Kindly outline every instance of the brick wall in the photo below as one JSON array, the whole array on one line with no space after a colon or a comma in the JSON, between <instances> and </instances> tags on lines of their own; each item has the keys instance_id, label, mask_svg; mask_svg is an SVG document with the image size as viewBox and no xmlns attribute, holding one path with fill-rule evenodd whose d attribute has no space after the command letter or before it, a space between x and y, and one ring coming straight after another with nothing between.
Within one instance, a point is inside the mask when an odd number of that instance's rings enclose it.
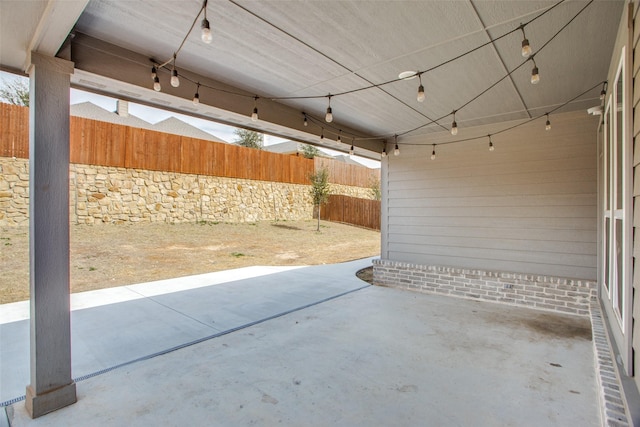
<instances>
[{"instance_id":1,"label":"brick wall","mask_svg":"<svg viewBox=\"0 0 640 427\"><path fill-rule=\"evenodd\" d=\"M590 281L535 275L454 268L450 267L418 265L386 260L374 260L373 266L374 274L374 284L429 293L435 293L471 299L496 302L558 312L589 316L590 302L596 298L596 283Z\"/></svg>"}]
</instances>

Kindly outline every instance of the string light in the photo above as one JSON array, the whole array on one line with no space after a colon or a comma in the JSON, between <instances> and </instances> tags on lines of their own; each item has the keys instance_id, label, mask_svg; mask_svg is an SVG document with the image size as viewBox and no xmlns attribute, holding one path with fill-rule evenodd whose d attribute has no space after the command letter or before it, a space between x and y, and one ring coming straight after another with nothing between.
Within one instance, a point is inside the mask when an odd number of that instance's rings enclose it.
<instances>
[{"instance_id":1,"label":"string light","mask_svg":"<svg viewBox=\"0 0 640 427\"><path fill-rule=\"evenodd\" d=\"M256 95L254 98L254 106L253 111L251 115L251 120L255 122L256 121L258 121L258 113L257 102L258 98Z\"/></svg>"},{"instance_id":2,"label":"string light","mask_svg":"<svg viewBox=\"0 0 640 427\"><path fill-rule=\"evenodd\" d=\"M200 83L197 83L197 88L192 101L194 105L198 105L200 100L199 91Z\"/></svg>"},{"instance_id":3,"label":"string light","mask_svg":"<svg viewBox=\"0 0 640 427\"><path fill-rule=\"evenodd\" d=\"M354 145L351 145L349 153L350 155L354 155Z\"/></svg>"},{"instance_id":4,"label":"string light","mask_svg":"<svg viewBox=\"0 0 640 427\"><path fill-rule=\"evenodd\" d=\"M320 138L321 142L324 138L324 128L322 128Z\"/></svg>"},{"instance_id":5,"label":"string light","mask_svg":"<svg viewBox=\"0 0 640 427\"><path fill-rule=\"evenodd\" d=\"M455 118L456 110L452 111L453 117L450 134L454 136L458 134L458 130L457 123Z\"/></svg>"},{"instance_id":6,"label":"string light","mask_svg":"<svg viewBox=\"0 0 640 427\"><path fill-rule=\"evenodd\" d=\"M171 86L176 88L179 87L180 83L178 76L178 73L175 67L176 58L176 54L174 54L173 59L172 69L171 76L171 81L170 79Z\"/></svg>"},{"instance_id":7,"label":"string light","mask_svg":"<svg viewBox=\"0 0 640 427\"><path fill-rule=\"evenodd\" d=\"M564 102L548 112L513 125L500 130L491 135L487 135L490 143L490 147L493 145L491 139L492 135L501 134L538 120L544 117L548 114L552 114L584 96L603 84L604 82L601 81L582 92ZM441 143L444 144L454 144L477 140L485 137L483 136L479 137L472 137ZM411 145L424 146L424 143L413 143L407 142L406 145Z\"/></svg>"},{"instance_id":8,"label":"string light","mask_svg":"<svg viewBox=\"0 0 640 427\"><path fill-rule=\"evenodd\" d=\"M155 80L157 76L157 70L155 66L156 65L153 65L151 71L151 79L155 81Z\"/></svg>"},{"instance_id":9,"label":"string light","mask_svg":"<svg viewBox=\"0 0 640 427\"><path fill-rule=\"evenodd\" d=\"M540 77L538 68L534 58L535 54L532 51L525 33L525 26L535 21L552 10L565 1L561 0L537 16L516 28L505 33L500 36L472 49L425 70L413 72L419 77L420 82L418 94L419 102L424 102L424 87L421 81L421 75L425 73L450 63L468 55L483 47L493 43L509 35L518 30L521 30L523 34L523 56L528 59L532 60L534 66L532 70L531 79L531 83L535 84L539 83ZM207 18L207 0L203 0L203 6L195 17L190 27L180 45L174 53L172 58L163 63L159 63L151 59L153 63L152 72L154 90L160 91L161 88L157 72L160 68L166 68L169 62L173 61L170 81L173 87L178 87L180 83L178 76L178 72L175 66L177 57L189 36L197 23L201 13L204 11L204 18L201 23L203 31L207 26L210 34L210 27ZM369 86L359 88L338 93L333 95L329 94L329 104L326 112L331 114L330 118L332 122L333 117L330 104L332 96L340 96L372 88L378 88L384 85L404 79L399 78L380 83L373 83ZM544 44L538 50L536 54L541 51L553 40L579 15L592 3L588 2L584 7ZM430 122L417 128L402 132L401 136L432 123L436 123L447 115L434 120L428 118ZM496 85L494 84L458 109L463 108ZM452 134L456 136L457 127L454 110L453 120L451 130ZM252 120L258 120L258 109L254 102L254 108L251 116ZM508 73L503 79L507 77L527 62L526 60L513 70ZM319 96L304 96L302 97L294 97L303 99L322 98ZM202 85L213 90L223 91L224 90L204 85ZM308 121L305 113L304 126L308 126ZM228 93L240 96L247 96L243 94L230 92ZM191 82L196 83L183 75L181 77L186 79ZM269 98L273 100L284 99L286 98ZM197 89L196 93L199 99L199 93ZM399 155L399 151L397 154L394 149L394 154ZM526 50L529 55L524 55ZM605 93L606 83L603 89ZM527 44L528 49L524 48ZM292 97L286 97L287 100ZM396 137L396 146L398 145ZM256 96L254 101L259 97Z\"/></svg>"},{"instance_id":10,"label":"string light","mask_svg":"<svg viewBox=\"0 0 640 427\"><path fill-rule=\"evenodd\" d=\"M607 89L608 83L606 80L603 84L602 91L601 89L600 96L600 100L603 102L606 96Z\"/></svg>"},{"instance_id":11,"label":"string light","mask_svg":"<svg viewBox=\"0 0 640 427\"><path fill-rule=\"evenodd\" d=\"M381 155L382 159L383 158L387 157L386 147L386 143L385 146L384 145Z\"/></svg>"},{"instance_id":12,"label":"string light","mask_svg":"<svg viewBox=\"0 0 640 427\"><path fill-rule=\"evenodd\" d=\"M495 148L493 144L491 139L491 135L488 135L489 139L489 151L492 152L493 152Z\"/></svg>"},{"instance_id":13,"label":"string light","mask_svg":"<svg viewBox=\"0 0 640 427\"><path fill-rule=\"evenodd\" d=\"M534 65L534 66L531 73L531 84L538 84L540 80L539 71L537 65L533 56L532 55L531 59Z\"/></svg>"},{"instance_id":14,"label":"string light","mask_svg":"<svg viewBox=\"0 0 640 427\"><path fill-rule=\"evenodd\" d=\"M306 127L308 126L308 122L307 115L303 113L304 115L303 125Z\"/></svg>"},{"instance_id":15,"label":"string light","mask_svg":"<svg viewBox=\"0 0 640 427\"><path fill-rule=\"evenodd\" d=\"M203 8L204 10L204 18L201 23L201 38L204 43L209 44L212 42L212 36L210 26L210 24L207 18L207 0L204 0Z\"/></svg>"},{"instance_id":16,"label":"string light","mask_svg":"<svg viewBox=\"0 0 640 427\"><path fill-rule=\"evenodd\" d=\"M171 81L170 79L171 86L176 88L179 87L180 83L177 70L174 68L172 71Z\"/></svg>"},{"instance_id":17,"label":"string light","mask_svg":"<svg viewBox=\"0 0 640 427\"><path fill-rule=\"evenodd\" d=\"M332 110L331 105L331 95L328 95L328 106L326 111L325 120L327 123L331 123L333 120Z\"/></svg>"},{"instance_id":18,"label":"string light","mask_svg":"<svg viewBox=\"0 0 640 427\"><path fill-rule=\"evenodd\" d=\"M338 145L340 145L342 141L341 136L341 130L339 130L339 135L338 133L337 141L336 141Z\"/></svg>"},{"instance_id":19,"label":"string light","mask_svg":"<svg viewBox=\"0 0 640 427\"><path fill-rule=\"evenodd\" d=\"M524 30L525 25L521 24L520 28L522 31L523 35L522 48L521 53L524 58L528 58L532 53L532 50L529 43Z\"/></svg>"},{"instance_id":20,"label":"string light","mask_svg":"<svg viewBox=\"0 0 640 427\"><path fill-rule=\"evenodd\" d=\"M424 87L421 81L421 74L418 74L419 79L420 83L418 90L417 96L417 100L418 102L422 102L425 100L425 96Z\"/></svg>"},{"instance_id":21,"label":"string light","mask_svg":"<svg viewBox=\"0 0 640 427\"><path fill-rule=\"evenodd\" d=\"M433 145L433 150L431 156L431 160L435 160L436 158L436 154L435 149L436 145L434 143Z\"/></svg>"},{"instance_id":22,"label":"string light","mask_svg":"<svg viewBox=\"0 0 640 427\"><path fill-rule=\"evenodd\" d=\"M551 123L549 119L549 113L546 113L547 121L546 119L545 130L547 131L551 130Z\"/></svg>"},{"instance_id":23,"label":"string light","mask_svg":"<svg viewBox=\"0 0 640 427\"><path fill-rule=\"evenodd\" d=\"M399 156L400 152L399 147L397 141L397 135L395 135L395 141L394 156Z\"/></svg>"}]
</instances>

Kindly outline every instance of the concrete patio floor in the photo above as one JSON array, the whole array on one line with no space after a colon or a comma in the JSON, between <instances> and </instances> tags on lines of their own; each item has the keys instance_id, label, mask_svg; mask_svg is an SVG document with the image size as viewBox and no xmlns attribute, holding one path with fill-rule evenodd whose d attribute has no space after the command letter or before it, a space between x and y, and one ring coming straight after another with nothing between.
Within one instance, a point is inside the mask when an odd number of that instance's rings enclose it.
<instances>
[{"instance_id":1,"label":"concrete patio floor","mask_svg":"<svg viewBox=\"0 0 640 427\"><path fill-rule=\"evenodd\" d=\"M32 421L27 415L22 400L5 408L12 426L159 426L208 425L373 426L600 426L590 322L586 319L500 305L370 286L356 278L354 273L372 262L368 259L343 264L289 269L253 268L73 295L72 333L74 378L78 378L78 403ZM0 400L5 403L23 394L28 381L28 320L24 319L24 308L19 303L0 306ZM0 411L0 425L7 420Z\"/></svg>"}]
</instances>

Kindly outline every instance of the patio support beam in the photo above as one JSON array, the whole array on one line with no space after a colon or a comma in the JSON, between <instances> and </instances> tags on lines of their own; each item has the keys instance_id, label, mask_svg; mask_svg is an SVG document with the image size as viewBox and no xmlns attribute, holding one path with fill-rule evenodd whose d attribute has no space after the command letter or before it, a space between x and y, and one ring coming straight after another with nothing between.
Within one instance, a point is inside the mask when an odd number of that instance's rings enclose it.
<instances>
[{"instance_id":1,"label":"patio support beam","mask_svg":"<svg viewBox=\"0 0 640 427\"><path fill-rule=\"evenodd\" d=\"M191 103L195 89L195 84L182 83L177 89L172 87L167 83L168 75L166 71L160 71L163 82L162 92L152 91L152 82L149 76L152 64L149 57L111 44L76 31L72 39L72 59L76 68L75 85L80 89L133 102L221 123L284 137L301 142L336 150L347 151L352 142L356 149L363 149L357 154L374 159L378 159L384 143L382 138L371 135L365 131L352 128L347 125L334 122L332 128L319 126L304 126L301 110L265 97L258 100L260 121L253 122L250 117L254 104L253 93L224 83L210 76L206 76L181 68L180 73L201 84L218 89L213 97L209 97L194 110ZM337 137L340 130L345 143L340 146L333 142ZM323 142L319 141L321 132L327 135ZM363 139L352 141L350 136L356 135ZM102 76L97 81L91 75ZM120 82L116 86L113 82Z\"/></svg>"},{"instance_id":2,"label":"patio support beam","mask_svg":"<svg viewBox=\"0 0 640 427\"><path fill-rule=\"evenodd\" d=\"M71 375L70 299L69 266L69 145L70 125L69 112L70 78L75 66L69 61L32 52L30 71L29 169L30 175L29 231L30 249L30 382L26 390L26 409L31 417L35 418L76 402L76 387Z\"/></svg>"}]
</instances>

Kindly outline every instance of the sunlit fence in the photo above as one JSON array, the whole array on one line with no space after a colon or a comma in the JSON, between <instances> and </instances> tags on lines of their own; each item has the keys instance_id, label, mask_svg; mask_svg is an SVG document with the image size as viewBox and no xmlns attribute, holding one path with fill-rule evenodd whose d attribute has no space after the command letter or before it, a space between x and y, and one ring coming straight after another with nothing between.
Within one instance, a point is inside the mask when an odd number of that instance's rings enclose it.
<instances>
[{"instance_id":1,"label":"sunlit fence","mask_svg":"<svg viewBox=\"0 0 640 427\"><path fill-rule=\"evenodd\" d=\"M224 143L220 143L72 116L70 120L70 159L72 163L163 171L299 184L309 184L308 176L321 166L329 169L329 181L334 184L367 188L380 179L379 170L374 170L361 166L351 165L329 159L307 159L302 157L273 153ZM0 103L0 156L6 157L29 158L29 117L28 108Z\"/></svg>"}]
</instances>

